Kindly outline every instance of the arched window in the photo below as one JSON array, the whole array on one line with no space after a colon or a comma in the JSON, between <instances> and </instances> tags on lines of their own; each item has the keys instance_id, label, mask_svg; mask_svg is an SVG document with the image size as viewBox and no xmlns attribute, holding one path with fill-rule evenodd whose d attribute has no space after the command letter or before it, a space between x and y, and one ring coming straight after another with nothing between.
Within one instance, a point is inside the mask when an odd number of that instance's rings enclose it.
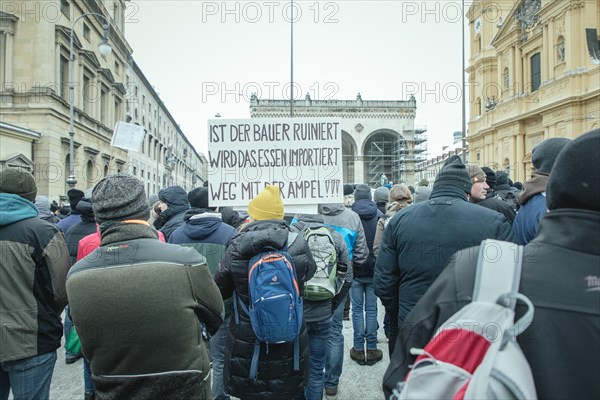
<instances>
[{"instance_id":1,"label":"arched window","mask_svg":"<svg viewBox=\"0 0 600 400\"><path fill-rule=\"evenodd\" d=\"M86 175L87 187L93 187L94 185L95 180L96 176L94 166L92 160L88 160L86 167Z\"/></svg>"},{"instance_id":2,"label":"arched window","mask_svg":"<svg viewBox=\"0 0 600 400\"><path fill-rule=\"evenodd\" d=\"M480 53L482 49L482 42L481 35L477 35L476 40L476 49L477 53Z\"/></svg>"},{"instance_id":3,"label":"arched window","mask_svg":"<svg viewBox=\"0 0 600 400\"><path fill-rule=\"evenodd\" d=\"M476 115L480 116L481 114L482 116L482 107L481 98L477 98L476 103Z\"/></svg>"}]
</instances>

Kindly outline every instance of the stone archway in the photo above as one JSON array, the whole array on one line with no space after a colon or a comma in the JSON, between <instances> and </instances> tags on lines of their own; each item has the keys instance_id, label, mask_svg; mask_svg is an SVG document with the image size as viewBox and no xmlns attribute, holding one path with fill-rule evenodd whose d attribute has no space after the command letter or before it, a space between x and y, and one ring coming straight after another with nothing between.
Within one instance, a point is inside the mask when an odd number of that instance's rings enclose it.
<instances>
[{"instance_id":1,"label":"stone archway","mask_svg":"<svg viewBox=\"0 0 600 400\"><path fill-rule=\"evenodd\" d=\"M343 130L342 131L342 153L343 183L354 183L356 178L355 177L355 160L357 152L357 146L355 141L349 133Z\"/></svg>"},{"instance_id":2,"label":"stone archway","mask_svg":"<svg viewBox=\"0 0 600 400\"><path fill-rule=\"evenodd\" d=\"M363 182L373 187L379 186L381 174L385 174L391 183L402 180L405 169L406 156L409 150L405 141L399 133L390 129L380 129L371 133L364 142L362 153L364 166Z\"/></svg>"}]
</instances>

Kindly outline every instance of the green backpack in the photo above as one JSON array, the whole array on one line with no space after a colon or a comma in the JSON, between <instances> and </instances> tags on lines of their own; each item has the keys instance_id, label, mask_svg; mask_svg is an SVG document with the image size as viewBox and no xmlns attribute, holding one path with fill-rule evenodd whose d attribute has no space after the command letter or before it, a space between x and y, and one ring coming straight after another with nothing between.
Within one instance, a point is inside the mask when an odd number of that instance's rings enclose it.
<instances>
[{"instance_id":1,"label":"green backpack","mask_svg":"<svg viewBox=\"0 0 600 400\"><path fill-rule=\"evenodd\" d=\"M311 301L320 301L332 299L340 290L343 282L336 278L337 270L337 254L333 238L329 229L324 225L311 227L307 226L303 228L303 235L311 251L317 267L314 275L309 281L305 282L304 299Z\"/></svg>"}]
</instances>

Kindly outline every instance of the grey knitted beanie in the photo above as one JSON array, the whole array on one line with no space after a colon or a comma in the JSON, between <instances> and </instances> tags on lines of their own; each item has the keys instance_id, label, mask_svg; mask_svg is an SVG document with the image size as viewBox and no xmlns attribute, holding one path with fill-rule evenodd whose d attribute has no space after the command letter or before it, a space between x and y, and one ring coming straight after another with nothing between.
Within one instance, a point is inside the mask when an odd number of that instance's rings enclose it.
<instances>
[{"instance_id":1,"label":"grey knitted beanie","mask_svg":"<svg viewBox=\"0 0 600 400\"><path fill-rule=\"evenodd\" d=\"M381 186L375 190L374 197L374 201L377 202L383 202L383 201L387 202L390 190L386 187L385 186Z\"/></svg>"},{"instance_id":2,"label":"grey knitted beanie","mask_svg":"<svg viewBox=\"0 0 600 400\"><path fill-rule=\"evenodd\" d=\"M356 201L364 199L368 200L372 200L371 190L369 186L364 184L358 184L355 188L354 193L354 197Z\"/></svg>"},{"instance_id":3,"label":"grey knitted beanie","mask_svg":"<svg viewBox=\"0 0 600 400\"><path fill-rule=\"evenodd\" d=\"M134 219L143 220L148 220L150 216L150 212L145 193L143 182L131 175L124 173L119 173L107 177L98 182L93 191L93 209L97 222L130 220Z\"/></svg>"}]
</instances>

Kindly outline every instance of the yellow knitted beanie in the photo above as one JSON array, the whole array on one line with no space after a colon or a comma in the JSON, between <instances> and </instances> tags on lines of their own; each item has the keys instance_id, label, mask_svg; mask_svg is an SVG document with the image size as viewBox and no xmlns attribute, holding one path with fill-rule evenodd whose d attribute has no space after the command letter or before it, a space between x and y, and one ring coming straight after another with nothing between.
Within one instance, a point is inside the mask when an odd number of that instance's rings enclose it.
<instances>
[{"instance_id":1,"label":"yellow knitted beanie","mask_svg":"<svg viewBox=\"0 0 600 400\"><path fill-rule=\"evenodd\" d=\"M283 219L284 215L284 209L279 188L269 184L264 190L251 200L248 206L248 215L254 220L268 220Z\"/></svg>"}]
</instances>

